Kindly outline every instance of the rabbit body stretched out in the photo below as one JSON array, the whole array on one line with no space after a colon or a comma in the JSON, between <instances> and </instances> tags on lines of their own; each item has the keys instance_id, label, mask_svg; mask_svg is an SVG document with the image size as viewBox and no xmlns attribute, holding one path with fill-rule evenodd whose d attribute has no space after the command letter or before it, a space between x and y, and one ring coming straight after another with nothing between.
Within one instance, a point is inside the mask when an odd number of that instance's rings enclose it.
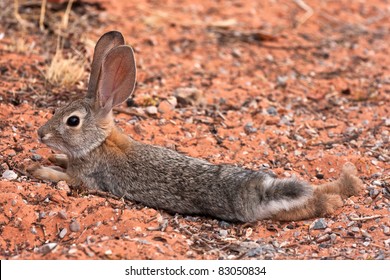
<instances>
[{"instance_id":1,"label":"rabbit body stretched out","mask_svg":"<svg viewBox=\"0 0 390 280\"><path fill-rule=\"evenodd\" d=\"M349 163L345 165L339 180L315 187L294 178L279 179L267 172L248 170L230 165L215 165L203 160L189 157L168 149L138 142L124 134L115 126L112 115L112 108L126 100L131 94L135 85L136 70L133 52L129 46L125 46L123 36L118 32L112 31L103 35L96 45L87 96L83 99L77 100L58 110L50 120L38 130L40 141L64 154L54 155L51 160L66 170L64 171L49 167L35 166L29 170L33 176L54 181L65 180L72 184L84 184L89 188L110 192L120 197L139 202L151 207L186 214L207 215L230 221L253 221L268 218L280 220L299 220L329 214L342 205L342 198L357 194L362 185L355 167Z\"/></svg>"}]
</instances>

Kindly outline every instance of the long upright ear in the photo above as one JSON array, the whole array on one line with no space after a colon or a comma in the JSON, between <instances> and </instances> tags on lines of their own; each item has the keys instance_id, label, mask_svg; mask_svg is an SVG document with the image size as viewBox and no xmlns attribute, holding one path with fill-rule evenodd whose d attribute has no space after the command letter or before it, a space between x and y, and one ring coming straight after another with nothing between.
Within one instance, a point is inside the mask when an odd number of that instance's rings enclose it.
<instances>
[{"instance_id":1,"label":"long upright ear","mask_svg":"<svg viewBox=\"0 0 390 280\"><path fill-rule=\"evenodd\" d=\"M124 39L121 33L117 31L111 31L104 34L98 41L95 47L93 59L91 67L91 73L88 87L87 98L94 98L96 93L97 88L101 69L103 59L108 53L112 49L117 46L124 45Z\"/></svg>"},{"instance_id":2,"label":"long upright ear","mask_svg":"<svg viewBox=\"0 0 390 280\"><path fill-rule=\"evenodd\" d=\"M134 89L136 80L136 68L134 56L132 48L129 46L119 46L112 49L105 57L103 61L97 89L98 93L98 98L100 110L107 113L115 106L125 101L132 93Z\"/></svg>"}]
</instances>

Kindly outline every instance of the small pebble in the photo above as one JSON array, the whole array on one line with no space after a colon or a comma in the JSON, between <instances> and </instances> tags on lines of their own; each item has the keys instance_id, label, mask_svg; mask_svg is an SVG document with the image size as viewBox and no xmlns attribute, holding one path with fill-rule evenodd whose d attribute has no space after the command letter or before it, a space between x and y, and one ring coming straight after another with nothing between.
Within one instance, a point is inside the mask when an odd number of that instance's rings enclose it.
<instances>
[{"instance_id":1,"label":"small pebble","mask_svg":"<svg viewBox=\"0 0 390 280\"><path fill-rule=\"evenodd\" d=\"M377 180L374 180L372 183L373 185L378 186L382 186L382 182Z\"/></svg>"},{"instance_id":2,"label":"small pebble","mask_svg":"<svg viewBox=\"0 0 390 280\"><path fill-rule=\"evenodd\" d=\"M277 82L276 80L277 86L282 87L286 87L288 79L288 76L277 76Z\"/></svg>"},{"instance_id":3,"label":"small pebble","mask_svg":"<svg viewBox=\"0 0 390 280\"><path fill-rule=\"evenodd\" d=\"M362 236L368 239L372 239L372 236L365 230L361 229Z\"/></svg>"},{"instance_id":4,"label":"small pebble","mask_svg":"<svg viewBox=\"0 0 390 280\"><path fill-rule=\"evenodd\" d=\"M263 252L263 248L261 247L256 247L258 248L253 248L248 251L247 254L248 257L253 257L261 255Z\"/></svg>"},{"instance_id":5,"label":"small pebble","mask_svg":"<svg viewBox=\"0 0 390 280\"><path fill-rule=\"evenodd\" d=\"M316 242L319 243L320 243L331 240L331 238L329 234L324 234L326 235L323 235L318 238L317 238Z\"/></svg>"},{"instance_id":6,"label":"small pebble","mask_svg":"<svg viewBox=\"0 0 390 280\"><path fill-rule=\"evenodd\" d=\"M332 229L330 228L326 228L324 231L324 233L331 233L332 231Z\"/></svg>"},{"instance_id":7,"label":"small pebble","mask_svg":"<svg viewBox=\"0 0 390 280\"><path fill-rule=\"evenodd\" d=\"M32 160L34 161L38 161L42 160L42 156L38 154L33 154L31 157Z\"/></svg>"},{"instance_id":8,"label":"small pebble","mask_svg":"<svg viewBox=\"0 0 390 280\"><path fill-rule=\"evenodd\" d=\"M62 219L66 220L67 219L67 215L65 211L63 210L62 210L58 212L58 216Z\"/></svg>"},{"instance_id":9,"label":"small pebble","mask_svg":"<svg viewBox=\"0 0 390 280\"><path fill-rule=\"evenodd\" d=\"M69 226L70 231L75 232L81 231L80 230L80 224L76 221L75 220L71 222Z\"/></svg>"},{"instance_id":10,"label":"small pebble","mask_svg":"<svg viewBox=\"0 0 390 280\"><path fill-rule=\"evenodd\" d=\"M16 156L16 152L13 150L11 150L8 154L9 157L13 157Z\"/></svg>"},{"instance_id":11,"label":"small pebble","mask_svg":"<svg viewBox=\"0 0 390 280\"><path fill-rule=\"evenodd\" d=\"M352 227L349 229L353 232L357 232L356 233L360 232L360 228L358 227Z\"/></svg>"},{"instance_id":12,"label":"small pebble","mask_svg":"<svg viewBox=\"0 0 390 280\"><path fill-rule=\"evenodd\" d=\"M326 221L322 218L315 220L310 226L311 229L315 229L316 230L320 229L324 229L328 226L327 225Z\"/></svg>"},{"instance_id":13,"label":"small pebble","mask_svg":"<svg viewBox=\"0 0 390 280\"><path fill-rule=\"evenodd\" d=\"M37 230L36 230L35 226L32 226L31 230L29 231L33 234L37 234Z\"/></svg>"},{"instance_id":14,"label":"small pebble","mask_svg":"<svg viewBox=\"0 0 390 280\"><path fill-rule=\"evenodd\" d=\"M67 229L65 228L64 228L60 231L59 236L59 238L63 239L67 233Z\"/></svg>"},{"instance_id":15,"label":"small pebble","mask_svg":"<svg viewBox=\"0 0 390 280\"><path fill-rule=\"evenodd\" d=\"M368 198L365 198L363 202L365 202L363 203L367 205L372 203L373 199L370 197L366 197Z\"/></svg>"},{"instance_id":16,"label":"small pebble","mask_svg":"<svg viewBox=\"0 0 390 280\"><path fill-rule=\"evenodd\" d=\"M112 251L110 249L105 251L105 255L111 255L112 253Z\"/></svg>"},{"instance_id":17,"label":"small pebble","mask_svg":"<svg viewBox=\"0 0 390 280\"><path fill-rule=\"evenodd\" d=\"M57 245L57 243L49 243L45 244L39 248L39 252L44 255L52 251Z\"/></svg>"},{"instance_id":18,"label":"small pebble","mask_svg":"<svg viewBox=\"0 0 390 280\"><path fill-rule=\"evenodd\" d=\"M196 255L194 251L190 250L186 252L186 256L189 257L194 257Z\"/></svg>"},{"instance_id":19,"label":"small pebble","mask_svg":"<svg viewBox=\"0 0 390 280\"><path fill-rule=\"evenodd\" d=\"M0 165L1 169L5 170L9 170L9 165L8 167L7 163L3 163Z\"/></svg>"},{"instance_id":20,"label":"small pebble","mask_svg":"<svg viewBox=\"0 0 390 280\"><path fill-rule=\"evenodd\" d=\"M76 248L71 248L68 252L68 254L73 255L77 253L78 251L78 249Z\"/></svg>"},{"instance_id":21,"label":"small pebble","mask_svg":"<svg viewBox=\"0 0 390 280\"><path fill-rule=\"evenodd\" d=\"M384 234L389 235L390 233L390 227L386 226L384 226L383 230Z\"/></svg>"},{"instance_id":22,"label":"small pebble","mask_svg":"<svg viewBox=\"0 0 390 280\"><path fill-rule=\"evenodd\" d=\"M157 115L158 111L157 107L155 106L149 106L145 108L145 112L150 115Z\"/></svg>"},{"instance_id":23,"label":"small pebble","mask_svg":"<svg viewBox=\"0 0 390 280\"><path fill-rule=\"evenodd\" d=\"M57 188L62 189L60 190L65 190L66 192L70 192L70 188L68 184L67 185L66 181L59 181L57 184Z\"/></svg>"},{"instance_id":24,"label":"small pebble","mask_svg":"<svg viewBox=\"0 0 390 280\"><path fill-rule=\"evenodd\" d=\"M222 237L226 237L228 235L228 231L223 229L219 230L219 235Z\"/></svg>"},{"instance_id":25,"label":"small pebble","mask_svg":"<svg viewBox=\"0 0 390 280\"><path fill-rule=\"evenodd\" d=\"M266 110L268 114L272 116L276 116L278 113L276 108L272 106L271 106L266 109Z\"/></svg>"},{"instance_id":26,"label":"small pebble","mask_svg":"<svg viewBox=\"0 0 390 280\"><path fill-rule=\"evenodd\" d=\"M377 197L379 193L380 192L376 189L371 189L369 192L370 197L373 198Z\"/></svg>"},{"instance_id":27,"label":"small pebble","mask_svg":"<svg viewBox=\"0 0 390 280\"><path fill-rule=\"evenodd\" d=\"M18 176L14 171L10 170L5 170L2 175L2 178L6 180L11 180L9 181L15 180L19 177Z\"/></svg>"},{"instance_id":28,"label":"small pebble","mask_svg":"<svg viewBox=\"0 0 390 280\"><path fill-rule=\"evenodd\" d=\"M244 130L246 134L252 134L257 132L257 128L253 127L253 124L252 123L248 123L244 126Z\"/></svg>"},{"instance_id":29,"label":"small pebble","mask_svg":"<svg viewBox=\"0 0 390 280\"><path fill-rule=\"evenodd\" d=\"M164 100L160 102L158 106L158 111L161 113L165 113L173 110L174 108L168 101Z\"/></svg>"},{"instance_id":30,"label":"small pebble","mask_svg":"<svg viewBox=\"0 0 390 280\"><path fill-rule=\"evenodd\" d=\"M374 258L377 260L385 260L386 257L385 256L383 251L378 252L380 253Z\"/></svg>"},{"instance_id":31,"label":"small pebble","mask_svg":"<svg viewBox=\"0 0 390 280\"><path fill-rule=\"evenodd\" d=\"M324 179L324 174L321 173L317 173L316 176L317 179Z\"/></svg>"}]
</instances>

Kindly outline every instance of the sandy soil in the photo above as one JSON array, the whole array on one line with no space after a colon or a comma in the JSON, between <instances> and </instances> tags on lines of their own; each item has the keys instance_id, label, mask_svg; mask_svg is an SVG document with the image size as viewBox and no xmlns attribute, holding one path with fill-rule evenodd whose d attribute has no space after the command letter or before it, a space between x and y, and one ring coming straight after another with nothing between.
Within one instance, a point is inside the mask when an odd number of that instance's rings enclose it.
<instances>
[{"instance_id":1,"label":"sandy soil","mask_svg":"<svg viewBox=\"0 0 390 280\"><path fill-rule=\"evenodd\" d=\"M363 1L305 1L313 10L311 17L296 2L287 0L264 1L83 1L74 5L69 20L69 26L63 34L64 53L81 55L90 64L94 43L104 32L114 29L120 30L135 50L138 70L138 85L133 100L121 106L115 117L119 126L137 140L164 146L192 156L206 159L214 163L229 163L253 169L268 167L279 176L299 176L315 185L336 179L344 162L350 161L356 165L365 186L364 192L345 201L345 205L332 216L314 220L282 223L267 220L249 224L233 224L211 218L174 215L101 194L70 188L64 181L57 184L31 179L24 169L35 161L49 165L46 158L53 152L37 141L36 131L51 115L54 109L84 94L88 75L75 85L66 87L52 85L43 77L56 49L58 27L64 8L62 4L48 3L44 32L38 28L39 7L22 3L19 11L25 23L16 22L9 1L5 1L0 21L0 176L10 170L18 176L12 180L0 178L0 255L2 259L337 259L390 259L390 176L389 132L390 60L389 54L390 4L383 0ZM157 115L150 106L158 108Z\"/></svg>"}]
</instances>

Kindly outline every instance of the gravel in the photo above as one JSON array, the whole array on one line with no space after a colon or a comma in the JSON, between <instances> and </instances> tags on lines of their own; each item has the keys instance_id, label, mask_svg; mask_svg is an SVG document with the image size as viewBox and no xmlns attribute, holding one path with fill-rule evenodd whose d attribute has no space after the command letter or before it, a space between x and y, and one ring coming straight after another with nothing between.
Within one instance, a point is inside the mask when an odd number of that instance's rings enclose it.
<instances>
[{"instance_id":1,"label":"gravel","mask_svg":"<svg viewBox=\"0 0 390 280\"><path fill-rule=\"evenodd\" d=\"M32 160L34 161L38 161L42 160L42 156L41 156L37 154L33 154L31 157Z\"/></svg>"},{"instance_id":2,"label":"gravel","mask_svg":"<svg viewBox=\"0 0 390 280\"><path fill-rule=\"evenodd\" d=\"M76 221L75 220L71 222L69 226L70 231L75 232L81 231L80 230L80 224Z\"/></svg>"},{"instance_id":3,"label":"gravel","mask_svg":"<svg viewBox=\"0 0 390 280\"><path fill-rule=\"evenodd\" d=\"M222 237L226 237L228 235L228 231L223 229L219 230L219 235Z\"/></svg>"},{"instance_id":4,"label":"gravel","mask_svg":"<svg viewBox=\"0 0 390 280\"><path fill-rule=\"evenodd\" d=\"M63 239L67 233L67 230L68 229L64 228L59 232L59 236L58 234L59 238Z\"/></svg>"},{"instance_id":5,"label":"gravel","mask_svg":"<svg viewBox=\"0 0 390 280\"><path fill-rule=\"evenodd\" d=\"M244 130L246 134L252 134L257 132L257 128L253 127L253 124L252 123L248 123L244 126Z\"/></svg>"},{"instance_id":6,"label":"gravel","mask_svg":"<svg viewBox=\"0 0 390 280\"><path fill-rule=\"evenodd\" d=\"M5 170L2 175L2 179L8 180L10 181L15 180L19 177L18 176L14 171L10 170Z\"/></svg>"},{"instance_id":7,"label":"gravel","mask_svg":"<svg viewBox=\"0 0 390 280\"><path fill-rule=\"evenodd\" d=\"M360 228L358 227L351 227L350 229L351 231L356 233L360 232Z\"/></svg>"},{"instance_id":8,"label":"gravel","mask_svg":"<svg viewBox=\"0 0 390 280\"><path fill-rule=\"evenodd\" d=\"M57 247L58 244L56 243L49 243L45 244L38 249L41 254L45 255L50 252L56 247Z\"/></svg>"},{"instance_id":9,"label":"gravel","mask_svg":"<svg viewBox=\"0 0 390 280\"><path fill-rule=\"evenodd\" d=\"M58 212L58 216L62 219L66 220L67 219L67 215L65 211L63 210L62 210Z\"/></svg>"},{"instance_id":10,"label":"gravel","mask_svg":"<svg viewBox=\"0 0 390 280\"><path fill-rule=\"evenodd\" d=\"M325 219L321 218L316 220L310 225L311 230L312 229L318 230L321 229L325 229L327 227L327 223L326 223Z\"/></svg>"},{"instance_id":11,"label":"gravel","mask_svg":"<svg viewBox=\"0 0 390 280\"><path fill-rule=\"evenodd\" d=\"M145 112L150 115L157 115L158 111L157 107L155 106L149 106L145 108Z\"/></svg>"}]
</instances>

